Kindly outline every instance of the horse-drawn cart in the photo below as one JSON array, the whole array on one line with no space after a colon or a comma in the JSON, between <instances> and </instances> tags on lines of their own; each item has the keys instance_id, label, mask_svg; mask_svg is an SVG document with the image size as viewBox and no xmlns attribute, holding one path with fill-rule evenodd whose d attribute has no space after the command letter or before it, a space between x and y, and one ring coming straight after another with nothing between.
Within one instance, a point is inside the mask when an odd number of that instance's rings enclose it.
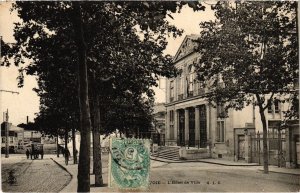
<instances>
[{"instance_id":1,"label":"horse-drawn cart","mask_svg":"<svg viewBox=\"0 0 300 193\"><path fill-rule=\"evenodd\" d=\"M41 159L43 159L44 152L43 148L43 144L39 143L32 143L31 146L30 153L31 159L35 159L39 158L39 155L41 155Z\"/></svg>"}]
</instances>

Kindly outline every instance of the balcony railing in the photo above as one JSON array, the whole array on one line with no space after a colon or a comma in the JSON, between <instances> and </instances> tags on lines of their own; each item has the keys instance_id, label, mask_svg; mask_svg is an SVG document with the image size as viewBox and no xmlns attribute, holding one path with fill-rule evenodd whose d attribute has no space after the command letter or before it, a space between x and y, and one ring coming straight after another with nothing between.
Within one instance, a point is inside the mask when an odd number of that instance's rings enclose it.
<instances>
[{"instance_id":1,"label":"balcony railing","mask_svg":"<svg viewBox=\"0 0 300 193\"><path fill-rule=\"evenodd\" d=\"M178 95L178 100L182 100L183 98L183 94L179 94L181 95Z\"/></svg>"},{"instance_id":2,"label":"balcony railing","mask_svg":"<svg viewBox=\"0 0 300 193\"><path fill-rule=\"evenodd\" d=\"M205 88L199 88L198 91L198 95L202 95L205 94Z\"/></svg>"},{"instance_id":3,"label":"balcony railing","mask_svg":"<svg viewBox=\"0 0 300 193\"><path fill-rule=\"evenodd\" d=\"M174 101L174 97L170 97L170 102L173 102Z\"/></svg>"},{"instance_id":4,"label":"balcony railing","mask_svg":"<svg viewBox=\"0 0 300 193\"><path fill-rule=\"evenodd\" d=\"M223 82L219 82L217 85L217 87L222 88L224 88L225 87L225 83Z\"/></svg>"}]
</instances>

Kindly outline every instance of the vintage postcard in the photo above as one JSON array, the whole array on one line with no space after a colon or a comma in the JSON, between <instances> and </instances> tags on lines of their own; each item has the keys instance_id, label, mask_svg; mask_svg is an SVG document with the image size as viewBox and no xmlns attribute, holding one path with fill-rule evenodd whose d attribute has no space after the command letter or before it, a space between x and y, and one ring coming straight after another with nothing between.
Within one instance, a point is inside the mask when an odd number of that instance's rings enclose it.
<instances>
[{"instance_id":1,"label":"vintage postcard","mask_svg":"<svg viewBox=\"0 0 300 193\"><path fill-rule=\"evenodd\" d=\"M149 1L74 1L6 1L0 0L0 103L1 137L1 192L224 192L300 192L300 138L299 115L299 2L294 0L252 1L245 0Z\"/></svg>"}]
</instances>

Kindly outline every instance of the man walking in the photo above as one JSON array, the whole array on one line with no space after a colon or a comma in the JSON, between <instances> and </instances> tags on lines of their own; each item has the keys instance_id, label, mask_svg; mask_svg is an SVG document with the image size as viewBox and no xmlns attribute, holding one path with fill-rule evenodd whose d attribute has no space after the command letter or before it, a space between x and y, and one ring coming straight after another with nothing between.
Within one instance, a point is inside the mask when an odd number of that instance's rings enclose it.
<instances>
[{"instance_id":1,"label":"man walking","mask_svg":"<svg viewBox=\"0 0 300 193\"><path fill-rule=\"evenodd\" d=\"M26 153L27 159L29 159L29 155L30 153L28 149L26 149Z\"/></svg>"}]
</instances>

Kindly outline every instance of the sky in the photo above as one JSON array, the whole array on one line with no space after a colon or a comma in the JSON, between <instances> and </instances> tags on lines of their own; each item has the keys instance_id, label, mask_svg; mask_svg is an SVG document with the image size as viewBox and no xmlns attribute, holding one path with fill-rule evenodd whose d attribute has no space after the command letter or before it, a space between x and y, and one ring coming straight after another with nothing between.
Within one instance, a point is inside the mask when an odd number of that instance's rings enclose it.
<instances>
[{"instance_id":1,"label":"sky","mask_svg":"<svg viewBox=\"0 0 300 193\"><path fill-rule=\"evenodd\" d=\"M35 113L39 113L39 98L32 89L37 87L36 78L32 76L25 76L24 87L18 88L17 84L18 68L12 65L9 67L4 67L0 66L0 90L6 90L18 92L20 94L14 94L7 92L0 92L0 122L3 122L3 112L8 110L9 114L9 122L15 125L22 123L26 123L26 117L28 116L30 121L34 121ZM203 3L206 7L206 11L196 12L186 6L181 11L181 13L172 14L174 19L169 18L170 23L185 31L182 36L175 39L172 37L168 38L168 45L165 51L165 54L175 55L181 43L186 35L195 34L199 34L200 31L199 24L202 21L214 20L214 14L212 10L210 10L210 5ZM18 22L20 20L15 12L11 13L9 10L11 6L11 2L0 2L0 34L5 42L14 43L13 32L14 22ZM155 97L156 102L165 102L165 89L164 80L162 79L160 87L154 88L156 94Z\"/></svg>"}]
</instances>

